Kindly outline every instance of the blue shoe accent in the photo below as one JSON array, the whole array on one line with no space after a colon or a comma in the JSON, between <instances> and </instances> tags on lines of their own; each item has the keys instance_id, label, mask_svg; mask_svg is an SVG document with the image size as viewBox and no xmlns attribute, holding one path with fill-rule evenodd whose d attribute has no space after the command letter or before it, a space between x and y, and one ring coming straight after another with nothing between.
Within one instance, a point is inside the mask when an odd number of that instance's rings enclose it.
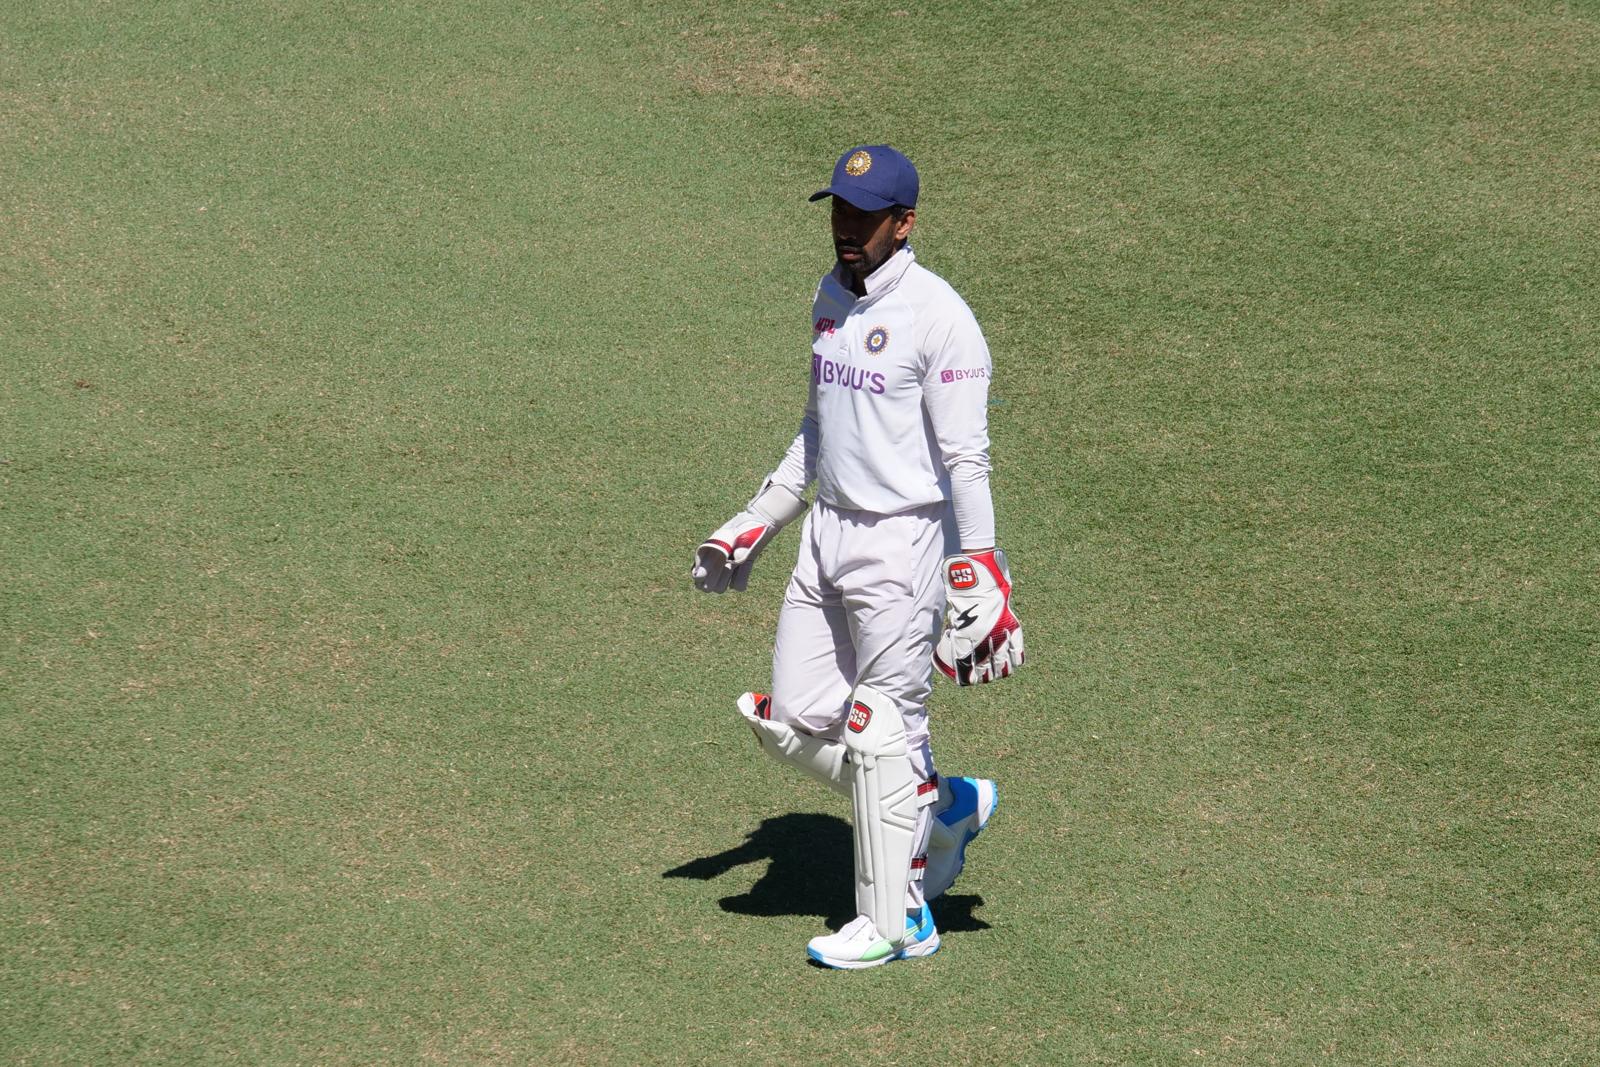
<instances>
[{"instance_id":1,"label":"blue shoe accent","mask_svg":"<svg viewBox=\"0 0 1600 1067\"><path fill-rule=\"evenodd\" d=\"M919 916L914 920L908 915L907 920L908 939L895 954L894 959L901 960L927 957L937 952L942 945L929 907L925 902Z\"/></svg>"},{"instance_id":2,"label":"blue shoe accent","mask_svg":"<svg viewBox=\"0 0 1600 1067\"><path fill-rule=\"evenodd\" d=\"M952 799L949 807L937 817L947 826L952 826L959 822L968 818L976 812L978 801L978 791L974 780L968 777L946 778L950 790Z\"/></svg>"}]
</instances>

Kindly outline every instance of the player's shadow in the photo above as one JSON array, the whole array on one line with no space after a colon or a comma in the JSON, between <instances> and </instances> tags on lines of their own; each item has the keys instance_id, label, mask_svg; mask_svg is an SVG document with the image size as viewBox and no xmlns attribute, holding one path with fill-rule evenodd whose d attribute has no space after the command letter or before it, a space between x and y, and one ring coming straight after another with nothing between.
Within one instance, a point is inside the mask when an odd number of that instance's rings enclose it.
<instances>
[{"instance_id":1,"label":"player's shadow","mask_svg":"<svg viewBox=\"0 0 1600 1067\"><path fill-rule=\"evenodd\" d=\"M696 859L664 872L662 877L712 880L739 866L766 861L767 868L747 892L721 898L719 904L723 911L753 916L816 915L834 929L854 917L853 841L849 824L831 815L794 813L765 819L741 844L717 854ZM982 896L945 894L931 905L941 932L967 932L987 929L989 925L974 915L972 910L984 904Z\"/></svg>"}]
</instances>

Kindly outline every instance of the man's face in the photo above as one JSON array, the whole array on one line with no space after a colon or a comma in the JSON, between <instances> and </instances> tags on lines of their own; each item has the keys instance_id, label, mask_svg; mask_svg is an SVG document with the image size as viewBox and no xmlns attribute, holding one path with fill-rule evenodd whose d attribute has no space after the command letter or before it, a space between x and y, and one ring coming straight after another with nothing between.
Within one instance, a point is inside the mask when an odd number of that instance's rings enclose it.
<instances>
[{"instance_id":1,"label":"man's face","mask_svg":"<svg viewBox=\"0 0 1600 1067\"><path fill-rule=\"evenodd\" d=\"M831 226L837 255L840 263L858 279L864 279L890 258L912 230L915 218L915 211L907 208L897 219L892 208L871 212L858 209L837 195L832 200Z\"/></svg>"}]
</instances>

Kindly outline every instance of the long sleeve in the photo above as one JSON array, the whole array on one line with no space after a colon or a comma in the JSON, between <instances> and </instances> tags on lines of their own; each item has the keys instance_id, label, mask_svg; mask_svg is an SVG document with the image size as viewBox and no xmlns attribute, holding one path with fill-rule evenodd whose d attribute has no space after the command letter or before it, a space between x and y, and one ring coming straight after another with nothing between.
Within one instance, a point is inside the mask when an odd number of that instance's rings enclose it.
<instances>
[{"instance_id":1,"label":"long sleeve","mask_svg":"<svg viewBox=\"0 0 1600 1067\"><path fill-rule=\"evenodd\" d=\"M787 450L781 462L768 478L770 482L788 489L798 497L804 497L806 489L816 477L816 470L819 438L817 418L814 410L808 410L802 420L799 430Z\"/></svg>"},{"instance_id":2,"label":"long sleeve","mask_svg":"<svg viewBox=\"0 0 1600 1067\"><path fill-rule=\"evenodd\" d=\"M988 547L995 544L995 520L990 481L989 439L987 429L987 396L992 365L987 345L975 320L963 305L961 314L950 315L930 330L924 341L928 362L923 378L924 404L950 480L952 505L962 548Z\"/></svg>"},{"instance_id":3,"label":"long sleeve","mask_svg":"<svg viewBox=\"0 0 1600 1067\"><path fill-rule=\"evenodd\" d=\"M779 465L769 476L769 482L786 487L798 497L804 498L805 491L816 478L820 437L817 402L817 387L813 376L808 375L809 381L805 408L799 429Z\"/></svg>"}]
</instances>

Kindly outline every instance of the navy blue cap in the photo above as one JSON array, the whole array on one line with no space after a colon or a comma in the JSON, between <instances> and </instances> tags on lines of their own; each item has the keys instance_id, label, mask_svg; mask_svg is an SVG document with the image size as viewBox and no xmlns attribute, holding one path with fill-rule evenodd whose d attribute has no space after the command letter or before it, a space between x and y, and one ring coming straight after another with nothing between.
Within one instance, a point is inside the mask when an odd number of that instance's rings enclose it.
<instances>
[{"instance_id":1,"label":"navy blue cap","mask_svg":"<svg viewBox=\"0 0 1600 1067\"><path fill-rule=\"evenodd\" d=\"M830 185L814 194L808 199L815 201L828 196L838 196L863 211L878 211L892 206L915 207L919 189L919 180L916 169L905 155L887 145L867 145L849 149L840 157L834 168Z\"/></svg>"}]
</instances>

